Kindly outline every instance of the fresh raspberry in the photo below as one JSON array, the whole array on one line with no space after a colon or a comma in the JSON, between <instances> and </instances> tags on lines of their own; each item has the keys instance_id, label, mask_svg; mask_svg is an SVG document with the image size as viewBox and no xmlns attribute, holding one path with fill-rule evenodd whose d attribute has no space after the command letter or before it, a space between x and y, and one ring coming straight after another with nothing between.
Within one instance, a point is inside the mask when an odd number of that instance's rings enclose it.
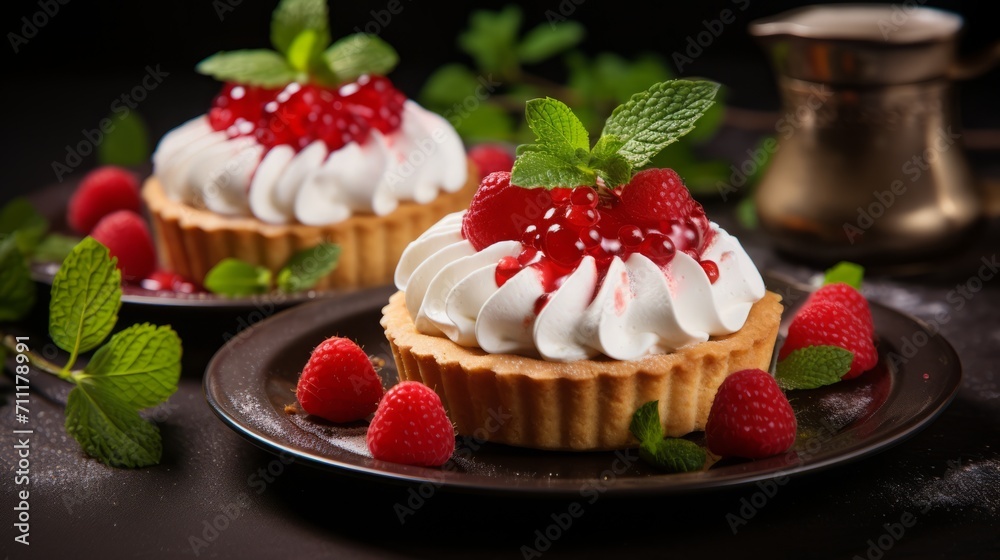
<instances>
[{"instance_id":1,"label":"fresh raspberry","mask_svg":"<svg viewBox=\"0 0 1000 560\"><path fill-rule=\"evenodd\" d=\"M128 281L139 281L149 276L156 269L157 259L155 249L145 221L137 214L129 210L120 210L103 217L92 230L90 236L107 247L112 257L117 257L117 267L121 270L123 278Z\"/></svg>"},{"instance_id":2,"label":"fresh raspberry","mask_svg":"<svg viewBox=\"0 0 1000 560\"><path fill-rule=\"evenodd\" d=\"M859 318L866 329L868 338L874 338L874 330L873 321L869 304L866 298L855 288L848 284L839 282L823 286L811 294L804 305L808 306L810 301L830 301L845 306L851 314Z\"/></svg>"},{"instance_id":3,"label":"fresh raspberry","mask_svg":"<svg viewBox=\"0 0 1000 560\"><path fill-rule=\"evenodd\" d=\"M682 251L693 250L699 254L709 240L711 232L710 225L700 204L691 197L690 193L676 172L671 169L646 169L635 174L629 184L621 190L619 206L615 209L621 214L623 222L638 226L644 229L654 229L671 237L676 249Z\"/></svg>"},{"instance_id":4,"label":"fresh raspberry","mask_svg":"<svg viewBox=\"0 0 1000 560\"><path fill-rule=\"evenodd\" d=\"M797 422L791 405L771 375L759 369L749 369L736 372L728 376L719 387L710 411L705 430L708 448L714 453L724 457L763 458L781 453L789 449L795 441Z\"/></svg>"},{"instance_id":5,"label":"fresh raspberry","mask_svg":"<svg viewBox=\"0 0 1000 560\"><path fill-rule=\"evenodd\" d=\"M510 172L514 163L514 159L508 150L499 145L493 144L481 144L469 149L468 156L478 168L480 179L497 171Z\"/></svg>"},{"instance_id":6,"label":"fresh raspberry","mask_svg":"<svg viewBox=\"0 0 1000 560\"><path fill-rule=\"evenodd\" d=\"M850 379L874 367L878 361L877 351L872 340L870 326L865 326L863 317L858 316L848 308L834 301L810 299L796 314L789 326L788 335L779 352L779 359L783 359L793 351L811 346L836 346L852 352L854 356L849 370L841 379Z\"/></svg>"},{"instance_id":7,"label":"fresh raspberry","mask_svg":"<svg viewBox=\"0 0 1000 560\"><path fill-rule=\"evenodd\" d=\"M375 411L384 392L381 381L372 364L370 359L360 347L350 339L335 336L325 340L313 350L307 363L300 375L296 389L296 395L301 406L308 413L335 422L348 422L363 419Z\"/></svg>"},{"instance_id":8,"label":"fresh raspberry","mask_svg":"<svg viewBox=\"0 0 1000 560\"><path fill-rule=\"evenodd\" d=\"M497 172L489 175L483 179L471 202L463 220L462 234L477 250L481 250L499 241L520 239L526 224L539 217L552 206L552 196L544 189L527 189L510 185L510 172Z\"/></svg>"},{"instance_id":9,"label":"fresh raspberry","mask_svg":"<svg viewBox=\"0 0 1000 560\"><path fill-rule=\"evenodd\" d=\"M135 174L119 167L111 166L103 166L93 170L83 178L69 202L67 220L70 226L79 233L85 235L89 234L97 223L107 215L118 210L129 210L140 213L141 207L138 179Z\"/></svg>"},{"instance_id":10,"label":"fresh raspberry","mask_svg":"<svg viewBox=\"0 0 1000 560\"><path fill-rule=\"evenodd\" d=\"M390 389L380 403L367 432L367 446L375 459L398 463L423 466L439 466L448 461L455 449L455 438L454 429L437 394L427 386L415 381L405 381Z\"/></svg>"}]
</instances>

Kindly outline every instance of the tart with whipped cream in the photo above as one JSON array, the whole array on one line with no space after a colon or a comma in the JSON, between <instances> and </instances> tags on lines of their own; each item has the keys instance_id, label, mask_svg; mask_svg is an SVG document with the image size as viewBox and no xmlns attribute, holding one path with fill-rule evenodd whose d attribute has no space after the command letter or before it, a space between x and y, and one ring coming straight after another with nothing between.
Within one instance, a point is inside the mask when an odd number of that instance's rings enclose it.
<instances>
[{"instance_id":1,"label":"tart with whipped cream","mask_svg":"<svg viewBox=\"0 0 1000 560\"><path fill-rule=\"evenodd\" d=\"M656 84L614 111L595 147L569 108L553 99L530 100L525 114L538 142L521 148L512 173L497 172L484 178L468 209L443 218L406 248L395 274L396 292L384 309L382 322L402 380L421 381L437 390L460 434L513 445L547 449L591 450L621 448L635 443L628 429L633 413L646 402L658 400L665 434L676 436L703 429L718 387L729 374L747 368L769 368L781 315L780 297L765 290L761 276L737 239L709 220L672 169L638 170L660 149L688 131L713 100L716 84L678 80Z\"/></svg>"},{"instance_id":2,"label":"tart with whipped cream","mask_svg":"<svg viewBox=\"0 0 1000 560\"><path fill-rule=\"evenodd\" d=\"M322 0L285 0L276 8L272 22L272 41L277 51L257 50L222 52L202 62L197 69L226 82L209 111L164 135L153 156L154 174L143 187L143 196L151 214L163 267L199 283L218 261L232 257L277 271L295 253L325 242L341 245L340 261L332 274L318 284L318 288L367 286L390 283L395 265L407 244L443 216L466 207L475 187L461 139L446 120L408 99L384 76L398 61L394 49L373 35L351 35L329 45L326 6Z\"/></svg>"}]
</instances>

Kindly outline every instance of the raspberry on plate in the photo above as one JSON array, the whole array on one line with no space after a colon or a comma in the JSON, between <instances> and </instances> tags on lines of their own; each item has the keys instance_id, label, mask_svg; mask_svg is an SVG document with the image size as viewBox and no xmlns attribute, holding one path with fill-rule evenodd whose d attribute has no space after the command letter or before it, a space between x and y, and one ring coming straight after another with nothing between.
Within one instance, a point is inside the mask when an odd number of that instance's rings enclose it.
<instances>
[{"instance_id":1,"label":"raspberry on plate","mask_svg":"<svg viewBox=\"0 0 1000 560\"><path fill-rule=\"evenodd\" d=\"M788 329L788 335L779 352L779 359L783 360L793 351L811 346L836 346L852 352L854 356L849 370L842 379L851 379L874 367L878 361L878 355L872 339L873 328L870 316L859 315L844 305L828 299L816 299L812 296L794 317Z\"/></svg>"},{"instance_id":2,"label":"raspberry on plate","mask_svg":"<svg viewBox=\"0 0 1000 560\"><path fill-rule=\"evenodd\" d=\"M113 166L97 167L83 178L69 202L67 216L67 221L72 229L83 235L89 234L100 220L113 212L120 210L130 210L137 213L141 211L138 178L132 173L122 168Z\"/></svg>"},{"instance_id":3,"label":"raspberry on plate","mask_svg":"<svg viewBox=\"0 0 1000 560\"><path fill-rule=\"evenodd\" d=\"M375 459L404 464L424 466L439 466L448 461L455 449L455 438L454 427L449 419L438 395L424 384L414 381L404 381L390 389L381 401L367 432L367 445Z\"/></svg>"},{"instance_id":4,"label":"raspberry on plate","mask_svg":"<svg viewBox=\"0 0 1000 560\"><path fill-rule=\"evenodd\" d=\"M705 430L708 448L714 453L725 457L762 458L778 454L790 448L795 441L797 422L791 406L775 380L769 373L759 369L749 369L736 372L727 377L719 388L709 414Z\"/></svg>"},{"instance_id":5,"label":"raspberry on plate","mask_svg":"<svg viewBox=\"0 0 1000 560\"><path fill-rule=\"evenodd\" d=\"M90 236L107 247L111 256L117 258L117 265L124 279L130 281L139 281L151 275L156 268L157 260L155 249L145 221L137 214L129 210L120 210L103 217L93 229Z\"/></svg>"},{"instance_id":6,"label":"raspberry on plate","mask_svg":"<svg viewBox=\"0 0 1000 560\"><path fill-rule=\"evenodd\" d=\"M363 419L375 411L384 392L380 379L366 353L350 339L335 336L325 340L314 349L299 378L296 389L296 395L301 406L308 413L335 422L348 422Z\"/></svg>"}]
</instances>

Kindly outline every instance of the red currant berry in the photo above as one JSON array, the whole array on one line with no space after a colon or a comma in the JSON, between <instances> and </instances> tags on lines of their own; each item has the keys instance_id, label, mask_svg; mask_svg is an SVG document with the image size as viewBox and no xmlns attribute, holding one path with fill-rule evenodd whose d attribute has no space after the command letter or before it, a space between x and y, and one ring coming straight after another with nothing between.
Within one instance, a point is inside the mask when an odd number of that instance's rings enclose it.
<instances>
[{"instance_id":1,"label":"red currant berry","mask_svg":"<svg viewBox=\"0 0 1000 560\"><path fill-rule=\"evenodd\" d=\"M569 225L579 228L596 225L598 218L598 213L595 209L581 206L574 205L568 208L566 215L566 220Z\"/></svg>"},{"instance_id":2,"label":"red currant berry","mask_svg":"<svg viewBox=\"0 0 1000 560\"><path fill-rule=\"evenodd\" d=\"M644 239L644 235L638 226L631 225L621 226L618 232L618 238L623 246L628 249L636 249L641 245Z\"/></svg>"},{"instance_id":3,"label":"red currant berry","mask_svg":"<svg viewBox=\"0 0 1000 560\"><path fill-rule=\"evenodd\" d=\"M674 258L676 251L673 241L667 236L660 232L653 232L648 233L641 249L642 254L648 257L651 261L660 266L665 266Z\"/></svg>"},{"instance_id":4,"label":"red currant berry","mask_svg":"<svg viewBox=\"0 0 1000 560\"><path fill-rule=\"evenodd\" d=\"M495 270L495 281L498 287L502 286L512 277L522 269L521 265L516 257L506 256L499 261Z\"/></svg>"},{"instance_id":5,"label":"red currant berry","mask_svg":"<svg viewBox=\"0 0 1000 560\"><path fill-rule=\"evenodd\" d=\"M705 272L711 284L714 284L718 280L719 276L719 271L718 267L716 263L710 260L703 260L699 262L699 263Z\"/></svg>"},{"instance_id":6,"label":"red currant berry","mask_svg":"<svg viewBox=\"0 0 1000 560\"><path fill-rule=\"evenodd\" d=\"M571 203L576 206L592 208L596 208L598 201L597 193L591 187L578 187L573 189L571 195Z\"/></svg>"},{"instance_id":7,"label":"red currant berry","mask_svg":"<svg viewBox=\"0 0 1000 560\"><path fill-rule=\"evenodd\" d=\"M544 251L549 258L558 265L566 267L573 267L582 260L584 246L577 233L558 224L554 224L546 231L544 242Z\"/></svg>"},{"instance_id":8,"label":"red currant berry","mask_svg":"<svg viewBox=\"0 0 1000 560\"><path fill-rule=\"evenodd\" d=\"M565 204L569 202L571 198L572 193L572 189L566 188L554 188L549 191L554 204L559 205Z\"/></svg>"}]
</instances>

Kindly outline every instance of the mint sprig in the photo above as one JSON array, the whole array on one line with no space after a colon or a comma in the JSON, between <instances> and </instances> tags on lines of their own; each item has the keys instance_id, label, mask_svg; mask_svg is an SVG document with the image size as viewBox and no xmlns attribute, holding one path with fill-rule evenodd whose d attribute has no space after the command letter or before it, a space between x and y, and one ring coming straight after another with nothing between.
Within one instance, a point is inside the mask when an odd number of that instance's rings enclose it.
<instances>
[{"instance_id":1,"label":"mint sprig","mask_svg":"<svg viewBox=\"0 0 1000 560\"><path fill-rule=\"evenodd\" d=\"M35 284L31 277L24 257L18 247L16 235L8 235L0 241L0 322L21 320L33 306L36 296Z\"/></svg>"},{"instance_id":2,"label":"mint sprig","mask_svg":"<svg viewBox=\"0 0 1000 560\"><path fill-rule=\"evenodd\" d=\"M605 125L602 135L616 135L624 144L619 153L635 167L644 166L660 151L692 130L696 122L712 105L719 88L717 83L705 81L670 80L655 84L645 91L635 94L625 103L614 110Z\"/></svg>"},{"instance_id":3,"label":"mint sprig","mask_svg":"<svg viewBox=\"0 0 1000 560\"><path fill-rule=\"evenodd\" d=\"M266 268L248 263L236 258L228 258L221 261L208 272L203 284L210 292L231 297L243 297L268 293L276 284L278 289L285 293L293 293L310 289L335 269L340 253L339 245L328 243L321 243L313 247L299 252L292 256L276 275Z\"/></svg>"},{"instance_id":4,"label":"mint sprig","mask_svg":"<svg viewBox=\"0 0 1000 560\"><path fill-rule=\"evenodd\" d=\"M141 418L139 411L167 400L176 390L181 368L181 341L172 329L145 324L132 326L114 335L107 344L102 345L115 326L121 302L120 274L106 247L88 237L75 246L63 262L53 281L49 317L49 335L59 347L70 353L66 363L61 367L17 346L17 339L0 333L0 341L5 351L16 350L28 356L32 367L56 376L75 385L67 399L65 428L87 454L111 466L136 468L157 464L163 451L159 427ZM0 282L0 316L23 318L22 295L18 282ZM15 259L0 268L0 281L16 269L16 278L28 280L24 256L17 252ZM98 348L83 371L72 369L81 353ZM16 248L15 235L8 235L0 245L0 255L5 249Z\"/></svg>"},{"instance_id":5,"label":"mint sprig","mask_svg":"<svg viewBox=\"0 0 1000 560\"><path fill-rule=\"evenodd\" d=\"M793 351L783 360L777 363L775 378L781 388L785 390L812 389L836 383L849 371L854 356L852 352L836 346L811 346Z\"/></svg>"},{"instance_id":6,"label":"mint sprig","mask_svg":"<svg viewBox=\"0 0 1000 560\"><path fill-rule=\"evenodd\" d=\"M117 259L111 258L107 248L89 236L81 242L66 259L54 278L51 292L49 326L50 335L57 346L71 354L66 369L72 368L79 354L95 348L107 338L117 321L117 314L121 305L121 274L116 265Z\"/></svg>"},{"instance_id":7,"label":"mint sprig","mask_svg":"<svg viewBox=\"0 0 1000 560\"><path fill-rule=\"evenodd\" d=\"M699 470L704 466L706 459L706 453L701 447L690 441L678 438L665 439L659 414L658 401L650 401L641 406L634 414L630 426L630 431L640 442L640 458L653 466L669 472L689 472Z\"/></svg>"},{"instance_id":8,"label":"mint sprig","mask_svg":"<svg viewBox=\"0 0 1000 560\"><path fill-rule=\"evenodd\" d=\"M825 285L836 283L845 283L860 291L865 271L863 266L847 261L842 261L825 271L823 283Z\"/></svg>"},{"instance_id":9,"label":"mint sprig","mask_svg":"<svg viewBox=\"0 0 1000 560\"><path fill-rule=\"evenodd\" d=\"M325 0L282 0L273 13L271 24L271 43L275 50L259 49L220 52L205 59L197 65L196 70L219 80L272 88L280 87L294 81L306 82L311 81L326 85L333 85L354 80L364 74L386 74L394 68L398 61L398 55L392 47L374 35L359 33L342 38L332 45L328 24L329 16Z\"/></svg>"},{"instance_id":10,"label":"mint sprig","mask_svg":"<svg viewBox=\"0 0 1000 560\"><path fill-rule=\"evenodd\" d=\"M712 104L719 86L712 82L671 80L655 84L645 91L634 95L629 101L614 110L592 150L586 128L568 106L552 98L534 99L526 103L525 120L536 137L535 143L519 146L510 181L517 186L550 188L596 185L598 177L606 188L614 188L628 183L634 170L649 163L658 152L691 130L695 122Z\"/></svg>"}]
</instances>

